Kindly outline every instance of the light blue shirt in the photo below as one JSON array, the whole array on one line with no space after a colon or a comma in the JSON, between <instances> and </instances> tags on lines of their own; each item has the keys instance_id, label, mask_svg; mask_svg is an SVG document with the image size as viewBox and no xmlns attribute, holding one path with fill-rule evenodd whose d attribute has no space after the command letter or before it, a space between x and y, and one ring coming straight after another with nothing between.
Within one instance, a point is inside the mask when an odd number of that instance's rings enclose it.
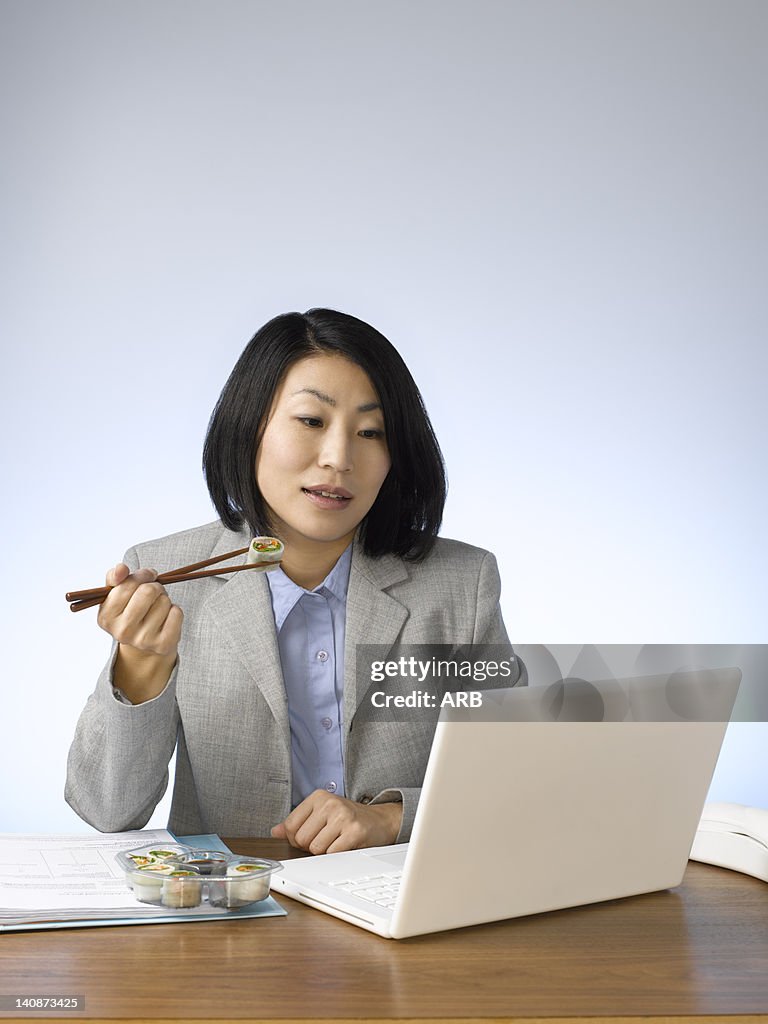
<instances>
[{"instance_id":1,"label":"light blue shirt","mask_svg":"<svg viewBox=\"0 0 768 1024\"><path fill-rule=\"evenodd\" d=\"M343 731L343 683L346 604L352 549L350 544L322 583L311 592L298 586L279 568L266 574L269 584L289 713L292 766L292 807L296 805L318 787L344 797Z\"/></svg>"}]
</instances>

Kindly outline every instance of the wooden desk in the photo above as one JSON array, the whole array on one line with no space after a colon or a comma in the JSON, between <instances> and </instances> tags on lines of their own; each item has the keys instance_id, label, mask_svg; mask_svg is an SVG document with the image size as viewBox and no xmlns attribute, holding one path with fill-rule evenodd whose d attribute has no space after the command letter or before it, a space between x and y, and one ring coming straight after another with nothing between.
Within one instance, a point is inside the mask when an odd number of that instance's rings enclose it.
<instances>
[{"instance_id":1,"label":"wooden desk","mask_svg":"<svg viewBox=\"0 0 768 1024\"><path fill-rule=\"evenodd\" d=\"M720 1015L768 1015L768 885L749 877L692 862L679 890L398 941L383 939L281 896L289 916L257 920L121 927L104 927L3 935L0 939L0 993L85 994L85 1014L3 1016L12 1019L242 1020L269 1021L321 1018L504 1020L571 1018L613 1020L624 1017L679 1018L707 1016L710 1024ZM287 845L273 840L227 840L239 852L283 858L291 854Z\"/></svg>"}]
</instances>

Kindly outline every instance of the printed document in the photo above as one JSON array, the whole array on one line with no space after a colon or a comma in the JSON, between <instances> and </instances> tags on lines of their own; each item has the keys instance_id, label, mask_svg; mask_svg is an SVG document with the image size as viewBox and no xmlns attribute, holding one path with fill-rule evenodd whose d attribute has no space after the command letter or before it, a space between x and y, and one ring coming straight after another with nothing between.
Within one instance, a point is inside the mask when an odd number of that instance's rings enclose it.
<instances>
[{"instance_id":1,"label":"printed document","mask_svg":"<svg viewBox=\"0 0 768 1024\"><path fill-rule=\"evenodd\" d=\"M118 853L149 844L161 846L176 841L167 830L157 829L108 834L82 835L0 834L0 929L18 924L42 924L55 921L156 918L163 913L158 907L138 902L126 883L125 874L115 859ZM183 917L220 916L217 908L202 906L173 912L173 920Z\"/></svg>"}]
</instances>

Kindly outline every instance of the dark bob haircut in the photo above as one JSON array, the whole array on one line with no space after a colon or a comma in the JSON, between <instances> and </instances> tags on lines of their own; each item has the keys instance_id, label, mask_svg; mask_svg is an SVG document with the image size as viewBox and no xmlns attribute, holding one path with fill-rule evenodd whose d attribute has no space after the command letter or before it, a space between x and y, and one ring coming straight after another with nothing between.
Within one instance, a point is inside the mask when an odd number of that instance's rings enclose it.
<instances>
[{"instance_id":1,"label":"dark bob haircut","mask_svg":"<svg viewBox=\"0 0 768 1024\"><path fill-rule=\"evenodd\" d=\"M305 357L327 354L343 356L365 371L381 401L391 467L374 503L358 530L365 553L372 556L394 553L415 561L424 557L434 544L442 519L447 487L442 455L422 399L411 374L396 349L383 335L359 318L329 309L312 309L305 313L286 313L271 320L254 335L237 362L219 398L209 424L203 451L203 468L209 493L222 523L234 531L246 523L255 536L271 532L267 508L256 483L255 455L277 388L292 365Z\"/></svg>"}]
</instances>

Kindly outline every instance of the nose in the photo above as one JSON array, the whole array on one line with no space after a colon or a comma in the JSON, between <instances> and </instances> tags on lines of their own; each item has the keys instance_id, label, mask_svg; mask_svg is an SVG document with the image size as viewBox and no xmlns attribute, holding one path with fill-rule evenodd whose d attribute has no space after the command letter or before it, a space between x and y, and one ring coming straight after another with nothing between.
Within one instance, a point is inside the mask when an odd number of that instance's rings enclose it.
<instances>
[{"instance_id":1,"label":"nose","mask_svg":"<svg viewBox=\"0 0 768 1024\"><path fill-rule=\"evenodd\" d=\"M322 445L319 452L318 462L321 467L330 468L339 473L349 473L353 468L352 442L346 431L340 429L336 430L331 429L324 432Z\"/></svg>"}]
</instances>

